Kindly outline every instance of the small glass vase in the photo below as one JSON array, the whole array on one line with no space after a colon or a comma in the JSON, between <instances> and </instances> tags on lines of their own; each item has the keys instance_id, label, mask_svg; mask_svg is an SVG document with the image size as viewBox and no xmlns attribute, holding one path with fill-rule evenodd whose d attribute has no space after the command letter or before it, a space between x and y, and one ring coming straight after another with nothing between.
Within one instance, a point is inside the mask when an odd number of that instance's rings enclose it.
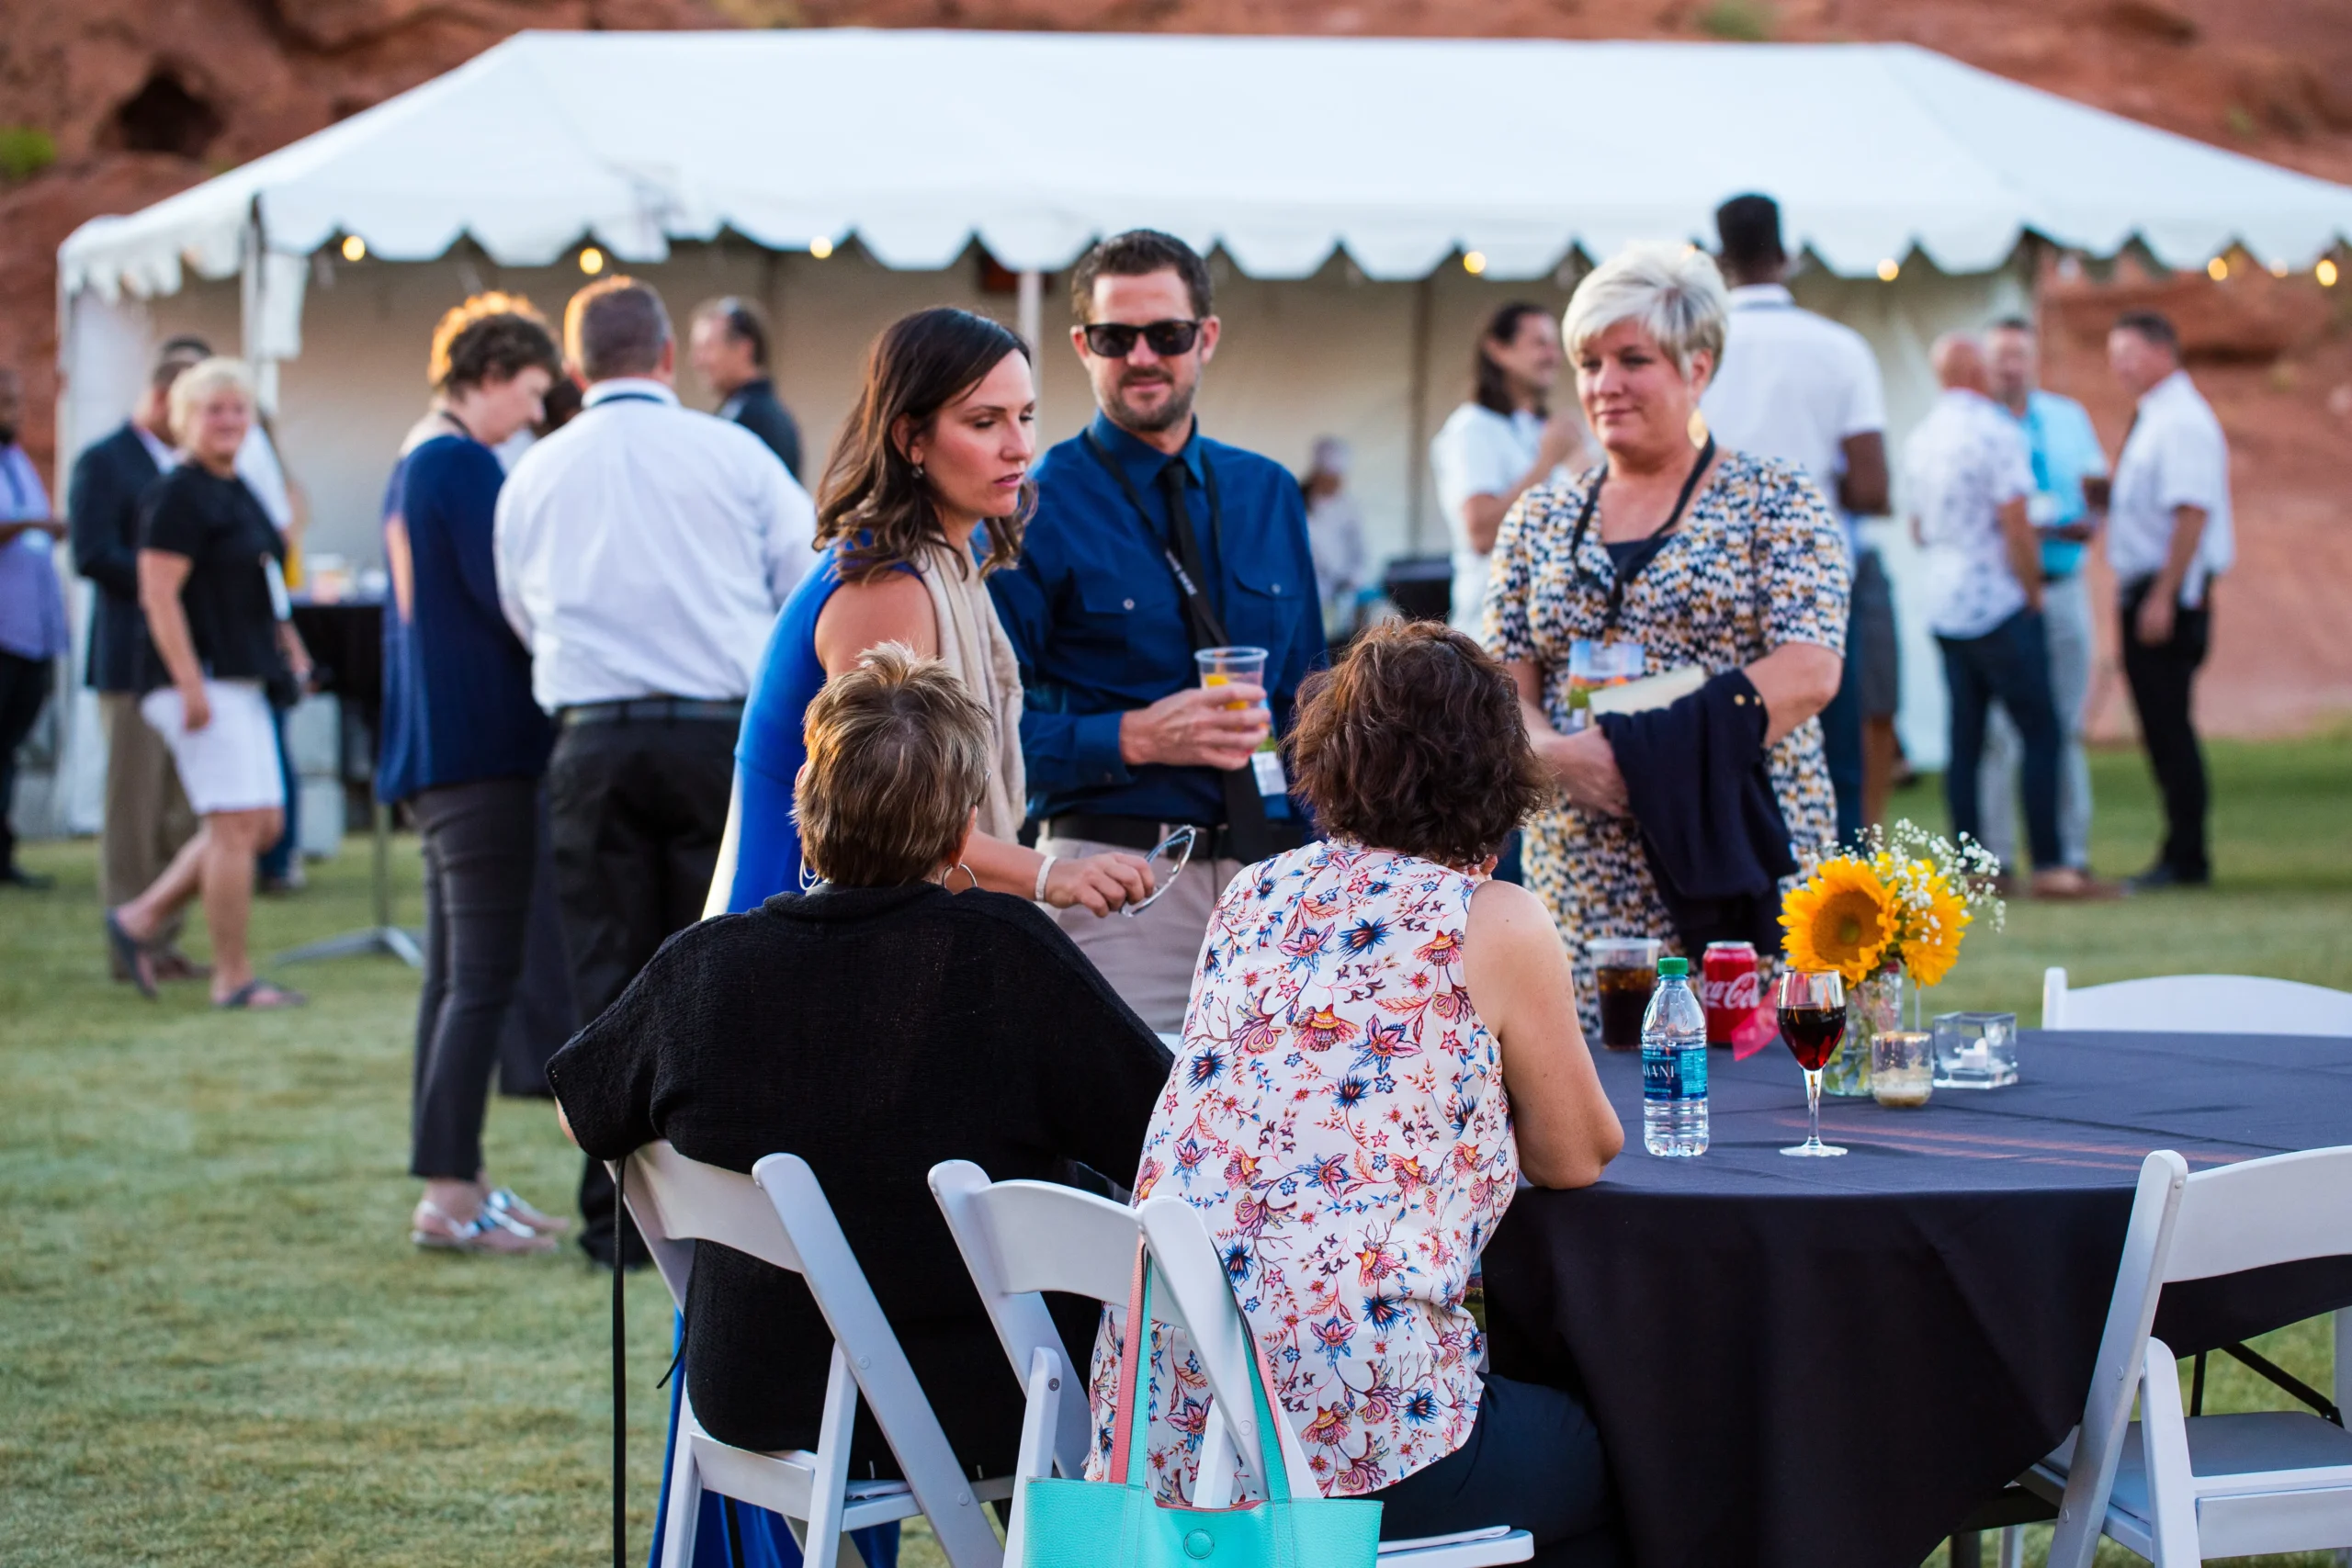
<instances>
[{"instance_id":1,"label":"small glass vase","mask_svg":"<svg viewBox=\"0 0 2352 1568\"><path fill-rule=\"evenodd\" d=\"M1868 1097L1872 1093L1871 1066L1873 1044L1879 1033L1901 1028L1905 972L1899 964L1883 967L1848 991L1848 1024L1842 1043L1823 1070L1823 1087L1826 1093L1847 1097Z\"/></svg>"}]
</instances>

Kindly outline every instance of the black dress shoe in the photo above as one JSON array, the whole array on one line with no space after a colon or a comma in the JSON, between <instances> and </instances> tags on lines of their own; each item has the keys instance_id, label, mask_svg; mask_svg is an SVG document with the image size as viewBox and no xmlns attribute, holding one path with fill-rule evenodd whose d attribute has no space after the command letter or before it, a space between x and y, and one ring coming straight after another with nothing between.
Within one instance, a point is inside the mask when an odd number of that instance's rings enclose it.
<instances>
[{"instance_id":1,"label":"black dress shoe","mask_svg":"<svg viewBox=\"0 0 2352 1568\"><path fill-rule=\"evenodd\" d=\"M51 889L55 885L55 879L49 875L30 872L14 863L0 868L0 884L14 886L28 891L44 891Z\"/></svg>"},{"instance_id":2,"label":"black dress shoe","mask_svg":"<svg viewBox=\"0 0 2352 1568\"><path fill-rule=\"evenodd\" d=\"M2159 863L2138 875L2129 879L2128 885L2133 892L2154 891L2175 887L2207 886L2211 881L2210 873L2187 874L2167 863Z\"/></svg>"}]
</instances>

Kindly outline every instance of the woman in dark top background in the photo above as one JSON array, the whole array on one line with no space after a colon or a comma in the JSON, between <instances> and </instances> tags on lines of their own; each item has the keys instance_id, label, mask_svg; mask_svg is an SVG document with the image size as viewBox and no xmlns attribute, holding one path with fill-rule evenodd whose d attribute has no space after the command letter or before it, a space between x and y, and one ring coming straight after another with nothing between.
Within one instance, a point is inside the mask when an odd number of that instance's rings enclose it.
<instances>
[{"instance_id":1,"label":"woman in dark top background","mask_svg":"<svg viewBox=\"0 0 2352 1568\"><path fill-rule=\"evenodd\" d=\"M196 363L174 383L168 406L182 461L151 486L140 502L139 591L154 651L140 711L169 748L187 797L203 826L144 893L107 913L106 929L116 957L145 996L154 996L154 953L179 910L200 895L212 949L211 995L217 1007L259 1010L298 1005L301 995L254 977L245 942L258 856L283 830L285 796L276 729L266 686L307 676L309 659L286 613L282 539L259 502L235 472L235 456L255 418L253 377L241 362L217 357Z\"/></svg>"},{"instance_id":2,"label":"woman in dark top background","mask_svg":"<svg viewBox=\"0 0 2352 1568\"><path fill-rule=\"evenodd\" d=\"M779 894L749 912L711 918L673 936L616 1003L553 1058L548 1073L572 1136L590 1156L610 1159L662 1138L691 1157L744 1173L770 1152L795 1153L811 1165L962 1465L999 1475L1012 1465L1023 1397L926 1184L929 1168L944 1158L972 1158L994 1179L1064 1179L1068 1161L1105 1172L1131 1169L1169 1067L1168 1053L1046 916L1019 896L944 887L982 797L995 734L992 717L941 664L887 643L822 688L806 712L807 764L795 793L805 856L825 880L813 894ZM697 1250L686 1309L685 1389L702 1426L721 1440L759 1450L815 1447L832 1338L797 1278L716 1246ZM897 1474L889 1450L861 1404L850 1466L858 1478ZM1073 1359L1091 1341L1091 1304L1060 1325ZM791 1563L790 1536L762 1515L744 1532L764 1528ZM721 1530L709 1529L713 1562L726 1562Z\"/></svg>"},{"instance_id":3,"label":"woman in dark top background","mask_svg":"<svg viewBox=\"0 0 2352 1568\"><path fill-rule=\"evenodd\" d=\"M433 417L440 430L405 453L383 529L394 603L387 622L385 700L377 792L381 799L407 802L421 831L426 908L426 964L417 1021L410 1171L427 1184L412 1218L411 1239L421 1247L503 1253L547 1250L562 1224L489 1183L481 1140L503 1027L523 974L537 861L538 783L552 742L549 723L531 695L531 659L500 612L492 553L493 513L504 473L493 448L537 422L561 361L551 335L536 317L511 310L475 318L450 341Z\"/></svg>"}]
</instances>

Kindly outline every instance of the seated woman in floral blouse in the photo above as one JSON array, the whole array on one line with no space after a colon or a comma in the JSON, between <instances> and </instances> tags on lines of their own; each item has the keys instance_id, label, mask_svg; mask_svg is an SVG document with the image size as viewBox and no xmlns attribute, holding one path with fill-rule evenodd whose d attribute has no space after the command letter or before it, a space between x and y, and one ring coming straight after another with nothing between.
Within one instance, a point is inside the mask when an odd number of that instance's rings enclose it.
<instances>
[{"instance_id":1,"label":"seated woman in floral blouse","mask_svg":"<svg viewBox=\"0 0 2352 1568\"><path fill-rule=\"evenodd\" d=\"M1594 1182L1623 1141L1577 1024L1569 962L1547 911L1523 888L1487 879L1498 851L1545 793L1507 673L1467 637L1430 622L1378 627L1301 691L1293 746L1295 773L1329 838L1246 868L1222 894L1200 959L1174 1070L1151 1122L1136 1182L1136 1199L1174 1192L1203 1209L1276 1386L1271 1391L1300 1434L1323 1494L1381 1500L1384 1535L1406 1539L1510 1523L1535 1535L1540 1565L1614 1560L1606 1462L1590 1418L1568 1393L1480 1374L1481 1332L1463 1303L1475 1267L1522 1176L1541 1187L1571 1188ZM1198 1371L1170 1365L1184 1349L1154 1334L1150 1461L1164 1489L1189 1497L1199 1457ZM1108 1449L1117 1358L1107 1318L1094 1359L1099 1463Z\"/></svg>"}]
</instances>

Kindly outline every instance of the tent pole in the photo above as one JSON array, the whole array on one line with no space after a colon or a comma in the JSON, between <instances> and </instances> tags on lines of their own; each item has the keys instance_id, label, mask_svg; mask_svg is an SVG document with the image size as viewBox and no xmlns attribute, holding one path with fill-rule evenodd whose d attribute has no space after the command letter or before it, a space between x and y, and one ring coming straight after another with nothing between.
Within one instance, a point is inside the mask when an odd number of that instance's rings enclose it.
<instances>
[{"instance_id":1,"label":"tent pole","mask_svg":"<svg viewBox=\"0 0 2352 1568\"><path fill-rule=\"evenodd\" d=\"M1035 269L1023 269L1017 274L1017 333L1029 345L1031 353L1033 385L1041 408L1043 400L1042 373L1043 354L1041 341L1042 321L1043 275Z\"/></svg>"},{"instance_id":2,"label":"tent pole","mask_svg":"<svg viewBox=\"0 0 2352 1568\"><path fill-rule=\"evenodd\" d=\"M1408 462L1407 555L1420 555L1425 510L1429 373L1434 277L1434 271L1414 285L1408 399L1408 423L1406 457Z\"/></svg>"}]
</instances>

